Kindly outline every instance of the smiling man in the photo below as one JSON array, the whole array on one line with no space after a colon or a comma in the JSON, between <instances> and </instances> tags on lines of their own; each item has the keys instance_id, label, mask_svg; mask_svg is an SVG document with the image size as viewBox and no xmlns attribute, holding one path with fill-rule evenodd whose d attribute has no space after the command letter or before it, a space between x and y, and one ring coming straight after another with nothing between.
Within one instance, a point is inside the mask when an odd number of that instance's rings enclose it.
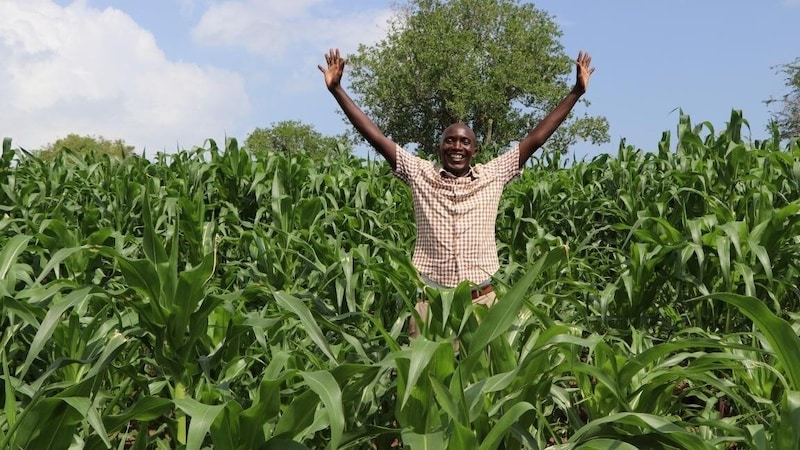
<instances>
[{"instance_id":1,"label":"smiling man","mask_svg":"<svg viewBox=\"0 0 800 450\"><path fill-rule=\"evenodd\" d=\"M548 115L540 122L513 148L487 163L473 166L471 162L477 151L474 132L465 123L455 123L446 128L442 134L438 155L441 166L411 154L388 138L383 133L352 100L341 85L345 62L338 49L331 49L325 57L328 68L319 65L327 87L354 127L390 164L394 174L411 187L418 233L412 261L424 282L435 287L454 287L463 281L470 281L474 286L472 293L473 302L490 306L496 300L490 280L499 267L495 237L495 224L501 195L506 184L519 175L526 162L535 151L542 146L563 122L579 99L586 91L593 70L589 53L580 52L576 61L576 82L574 87ZM424 300L415 305L421 318L426 321L428 306ZM413 319L409 323L409 337L419 336L419 328Z\"/></svg>"}]
</instances>

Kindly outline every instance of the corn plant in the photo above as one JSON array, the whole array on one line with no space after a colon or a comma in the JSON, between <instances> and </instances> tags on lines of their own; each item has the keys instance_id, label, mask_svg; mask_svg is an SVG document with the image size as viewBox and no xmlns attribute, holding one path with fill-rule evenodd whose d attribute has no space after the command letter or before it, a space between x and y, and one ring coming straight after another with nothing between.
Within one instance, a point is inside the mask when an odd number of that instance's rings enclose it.
<instances>
[{"instance_id":1,"label":"corn plant","mask_svg":"<svg viewBox=\"0 0 800 450\"><path fill-rule=\"evenodd\" d=\"M366 449L379 448L550 449L639 448L675 449L796 448L800 442L795 425L800 415L799 321L800 147L796 141L746 140L748 122L735 110L723 131L680 115L675 134L666 131L650 152L621 143L616 153L569 163L547 153L527 167L502 198L496 227L502 267L492 280L499 302L490 309L472 304L468 285L439 290L424 286L409 259L416 231L408 189L384 165L331 149L331 157L321 161L301 151L256 153L230 139L155 158L93 156L63 150L46 161L4 140L0 164L0 371L1 377L0 448L261 449ZM431 319L419 339L409 340L405 327L422 295L431 302Z\"/></svg>"}]
</instances>

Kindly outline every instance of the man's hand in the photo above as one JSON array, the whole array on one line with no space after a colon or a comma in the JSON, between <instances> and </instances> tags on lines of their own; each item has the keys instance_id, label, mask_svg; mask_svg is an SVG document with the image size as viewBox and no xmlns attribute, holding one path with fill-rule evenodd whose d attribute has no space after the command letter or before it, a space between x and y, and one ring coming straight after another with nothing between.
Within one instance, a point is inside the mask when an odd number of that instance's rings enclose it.
<instances>
[{"instance_id":1,"label":"man's hand","mask_svg":"<svg viewBox=\"0 0 800 450\"><path fill-rule=\"evenodd\" d=\"M346 61L342 58L338 49L330 49L326 56L327 69L318 64L319 70L323 73L326 86L337 102L348 119L361 136L387 160L394 170L396 166L396 144L384 135L381 131L352 100L340 83Z\"/></svg>"},{"instance_id":2,"label":"man's hand","mask_svg":"<svg viewBox=\"0 0 800 450\"><path fill-rule=\"evenodd\" d=\"M567 117L582 95L586 92L590 78L595 69L591 65L591 57L588 52L580 51L576 62L576 82L573 88L545 118L541 120L519 144L519 167L522 168L533 153L546 142Z\"/></svg>"},{"instance_id":3,"label":"man's hand","mask_svg":"<svg viewBox=\"0 0 800 450\"><path fill-rule=\"evenodd\" d=\"M575 90L581 95L587 91L589 80L595 69L594 67L590 67L591 63L591 57L588 52L579 51L578 57L576 61L576 79Z\"/></svg>"},{"instance_id":4,"label":"man's hand","mask_svg":"<svg viewBox=\"0 0 800 450\"><path fill-rule=\"evenodd\" d=\"M340 55L339 49L330 49L328 53L325 57L327 65L327 70L322 65L318 65L318 69L324 74L324 78L327 88L330 90L337 88L340 84L344 68L346 61Z\"/></svg>"}]
</instances>

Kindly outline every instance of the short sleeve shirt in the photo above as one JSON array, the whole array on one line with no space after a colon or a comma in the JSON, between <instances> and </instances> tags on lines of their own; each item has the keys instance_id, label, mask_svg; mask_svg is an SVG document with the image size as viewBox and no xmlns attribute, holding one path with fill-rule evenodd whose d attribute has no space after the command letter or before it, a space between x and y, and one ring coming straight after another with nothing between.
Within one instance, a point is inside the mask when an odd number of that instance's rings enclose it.
<instances>
[{"instance_id":1,"label":"short sleeve shirt","mask_svg":"<svg viewBox=\"0 0 800 450\"><path fill-rule=\"evenodd\" d=\"M521 173L519 165L519 150L517 146L485 164L475 165L467 176L455 177L429 161L418 157L398 146L396 150L396 167L393 173L410 186L412 196L417 227L417 236L412 262L420 273L441 286L453 287L466 280L478 285L490 278L499 268L495 235L495 225L500 199L505 185Z\"/></svg>"}]
</instances>

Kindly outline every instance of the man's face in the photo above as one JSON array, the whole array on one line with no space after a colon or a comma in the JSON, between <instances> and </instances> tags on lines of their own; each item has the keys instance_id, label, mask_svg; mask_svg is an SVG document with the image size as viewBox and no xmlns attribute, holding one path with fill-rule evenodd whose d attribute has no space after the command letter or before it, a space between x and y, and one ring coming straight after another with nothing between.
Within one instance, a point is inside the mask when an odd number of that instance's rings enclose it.
<instances>
[{"instance_id":1,"label":"man's face","mask_svg":"<svg viewBox=\"0 0 800 450\"><path fill-rule=\"evenodd\" d=\"M451 125L443 132L441 143L439 149L439 156L444 169L456 176L463 176L469 173L471 161L476 152L475 141L475 136L472 130L464 124L459 123Z\"/></svg>"}]
</instances>

